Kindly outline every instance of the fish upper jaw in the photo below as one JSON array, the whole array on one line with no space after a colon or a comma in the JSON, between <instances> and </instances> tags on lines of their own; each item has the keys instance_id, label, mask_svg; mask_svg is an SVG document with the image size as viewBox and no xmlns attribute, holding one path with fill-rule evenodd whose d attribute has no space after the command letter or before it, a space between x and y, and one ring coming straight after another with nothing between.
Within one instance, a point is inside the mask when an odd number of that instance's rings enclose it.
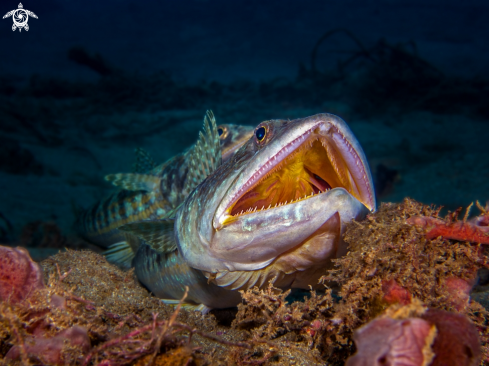
<instances>
[{"instance_id":1,"label":"fish upper jaw","mask_svg":"<svg viewBox=\"0 0 489 366\"><path fill-rule=\"evenodd\" d=\"M287 164L287 160L301 151L307 156L309 144L312 151L313 143L320 142L326 153L322 155L322 160L329 160L328 172L313 172L319 174L310 174L308 183L316 186L311 193L317 193L316 188L322 192L329 188L344 187L371 211L375 211L376 205L372 178L365 155L360 145L346 123L339 117L329 114L320 114L310 117L290 122L286 127L284 133L269 144L256 154L242 171L229 191L218 207L213 220L213 228L220 231L226 224L235 220L237 216L249 214L262 209L259 204L242 212L234 210L238 202L247 192L251 192L266 177ZM264 205L263 209L274 209L282 204L289 204L307 198L308 194L297 196L297 191L295 195L271 205ZM314 176L323 175L324 179L315 180ZM334 185L321 183L326 183L332 178ZM259 203L271 203L262 199Z\"/></svg>"}]
</instances>

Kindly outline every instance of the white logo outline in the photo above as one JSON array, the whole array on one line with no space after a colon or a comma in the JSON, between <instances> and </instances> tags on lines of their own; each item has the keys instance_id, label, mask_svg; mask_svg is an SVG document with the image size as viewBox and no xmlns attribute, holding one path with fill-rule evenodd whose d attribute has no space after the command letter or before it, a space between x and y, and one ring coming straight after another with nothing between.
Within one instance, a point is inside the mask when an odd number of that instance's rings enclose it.
<instances>
[{"instance_id":1,"label":"white logo outline","mask_svg":"<svg viewBox=\"0 0 489 366\"><path fill-rule=\"evenodd\" d=\"M13 20L13 24L12 29L14 31L18 28L20 33L22 29L23 27L27 32L29 29L29 27L27 23L28 21L29 15L34 18L38 19L37 15L36 15L32 12L28 10L24 9L22 3L19 3L18 8L11 11L4 15L3 18L4 19L8 17L12 16Z\"/></svg>"}]
</instances>

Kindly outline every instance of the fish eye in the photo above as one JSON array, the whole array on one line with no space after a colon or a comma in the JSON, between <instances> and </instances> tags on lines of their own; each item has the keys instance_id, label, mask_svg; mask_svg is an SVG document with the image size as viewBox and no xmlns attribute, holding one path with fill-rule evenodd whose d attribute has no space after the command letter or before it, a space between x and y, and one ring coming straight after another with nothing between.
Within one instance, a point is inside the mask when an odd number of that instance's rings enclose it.
<instances>
[{"instance_id":1,"label":"fish eye","mask_svg":"<svg viewBox=\"0 0 489 366\"><path fill-rule=\"evenodd\" d=\"M221 140L222 140L226 138L228 134L227 132L228 132L227 128L224 126L218 126L217 129L218 134Z\"/></svg>"},{"instance_id":2,"label":"fish eye","mask_svg":"<svg viewBox=\"0 0 489 366\"><path fill-rule=\"evenodd\" d=\"M259 127L255 132L255 135L257 139L257 140L261 142L265 137L267 132L265 127L261 126L263 127Z\"/></svg>"}]
</instances>

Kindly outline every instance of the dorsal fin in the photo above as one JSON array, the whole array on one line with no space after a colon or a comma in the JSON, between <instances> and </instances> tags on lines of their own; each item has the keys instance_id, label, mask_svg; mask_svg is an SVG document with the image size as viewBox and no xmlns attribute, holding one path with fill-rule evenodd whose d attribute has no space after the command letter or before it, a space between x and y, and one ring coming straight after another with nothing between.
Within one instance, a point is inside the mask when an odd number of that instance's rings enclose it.
<instances>
[{"instance_id":1,"label":"dorsal fin","mask_svg":"<svg viewBox=\"0 0 489 366\"><path fill-rule=\"evenodd\" d=\"M217 169L221 164L222 159L220 141L215 118L212 111L208 110L204 119L204 133L200 132L198 141L189 154L188 161L189 167L184 189L184 193L188 194L209 175Z\"/></svg>"},{"instance_id":2,"label":"dorsal fin","mask_svg":"<svg viewBox=\"0 0 489 366\"><path fill-rule=\"evenodd\" d=\"M177 245L174 236L174 220L170 219L163 219L165 220L153 221L149 221L127 224L118 228L119 230L130 233L145 241L150 247L159 253L164 253L173 252L177 247Z\"/></svg>"},{"instance_id":3,"label":"dorsal fin","mask_svg":"<svg viewBox=\"0 0 489 366\"><path fill-rule=\"evenodd\" d=\"M136 148L134 152L136 157L136 161L133 166L133 169L134 173L146 173L153 169L157 166L150 154L145 150L142 148Z\"/></svg>"},{"instance_id":4,"label":"dorsal fin","mask_svg":"<svg viewBox=\"0 0 489 366\"><path fill-rule=\"evenodd\" d=\"M116 174L110 174L105 176L105 180L120 188L132 191L141 191L141 190L150 192L159 186L160 182L160 178L152 175L131 173L120 173Z\"/></svg>"}]
</instances>

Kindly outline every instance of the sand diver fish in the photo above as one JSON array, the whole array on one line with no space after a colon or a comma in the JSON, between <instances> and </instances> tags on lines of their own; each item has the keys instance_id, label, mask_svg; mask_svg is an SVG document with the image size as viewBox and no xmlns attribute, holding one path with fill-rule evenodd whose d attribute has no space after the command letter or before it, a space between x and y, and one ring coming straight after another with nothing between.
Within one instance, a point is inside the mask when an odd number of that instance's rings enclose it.
<instances>
[{"instance_id":1,"label":"sand diver fish","mask_svg":"<svg viewBox=\"0 0 489 366\"><path fill-rule=\"evenodd\" d=\"M195 146L182 154L178 154L162 164L156 165L148 153L141 149L136 150L137 162L135 169L136 173L125 173L107 175L104 179L123 189L94 205L91 209L78 213L75 225L75 230L81 237L90 242L105 248L111 248L106 253L109 261L118 263L124 267L129 268L134 255L133 250L139 246L139 239L118 229L122 225L139 221L160 219L165 217L176 208L199 182L192 179L192 174L188 175L189 167L189 159ZM229 124L223 124L216 127L217 134L214 143L219 146L222 156L222 161L226 161L249 139L253 132L253 127ZM214 125L215 121L212 112L208 112L205 119L210 119Z\"/></svg>"},{"instance_id":2,"label":"sand diver fish","mask_svg":"<svg viewBox=\"0 0 489 366\"><path fill-rule=\"evenodd\" d=\"M138 278L152 293L170 303L184 294L185 286L189 287L187 302L199 308L222 308L235 306L241 301L240 290L256 286L262 287L273 281L274 286L285 289L316 287L319 278L331 264L331 259L346 254L347 248L341 237L347 222L361 219L376 207L372 178L363 150L346 123L338 117L330 114L320 114L310 117L293 120L271 120L260 123L255 129L252 137L226 162L221 163L219 145L209 143L216 138L216 127L211 125L201 137L191 158L213 171L209 176L202 167L200 174L202 181L188 196L170 218L124 225L120 229L138 236L142 240L132 263Z\"/></svg>"}]
</instances>

